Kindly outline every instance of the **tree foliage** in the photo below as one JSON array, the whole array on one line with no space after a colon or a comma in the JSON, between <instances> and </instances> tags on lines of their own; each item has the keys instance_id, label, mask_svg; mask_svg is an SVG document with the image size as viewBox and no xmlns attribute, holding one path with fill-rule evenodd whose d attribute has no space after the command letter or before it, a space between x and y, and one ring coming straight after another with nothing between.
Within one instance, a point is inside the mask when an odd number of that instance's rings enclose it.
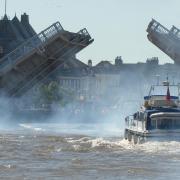
<instances>
[{"instance_id":1,"label":"tree foliage","mask_svg":"<svg viewBox=\"0 0 180 180\"><path fill-rule=\"evenodd\" d=\"M60 86L56 81L51 81L51 82L44 84L38 89L39 93L38 102L35 104L57 104L64 105L70 102L74 101L75 97L74 93L68 89L65 89Z\"/></svg>"}]
</instances>

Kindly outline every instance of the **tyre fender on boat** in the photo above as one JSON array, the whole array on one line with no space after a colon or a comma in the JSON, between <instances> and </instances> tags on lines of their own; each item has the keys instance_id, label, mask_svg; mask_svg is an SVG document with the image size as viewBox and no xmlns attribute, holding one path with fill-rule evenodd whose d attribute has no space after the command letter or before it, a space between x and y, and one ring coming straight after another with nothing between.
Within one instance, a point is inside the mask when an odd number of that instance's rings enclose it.
<instances>
[{"instance_id":1,"label":"tyre fender on boat","mask_svg":"<svg viewBox=\"0 0 180 180\"><path fill-rule=\"evenodd\" d=\"M125 130L124 135L125 140L129 139L128 138L128 132L129 131Z\"/></svg>"},{"instance_id":2,"label":"tyre fender on boat","mask_svg":"<svg viewBox=\"0 0 180 180\"><path fill-rule=\"evenodd\" d=\"M133 140L134 144L137 144L139 139L139 138L136 134L134 135L133 136Z\"/></svg>"},{"instance_id":3,"label":"tyre fender on boat","mask_svg":"<svg viewBox=\"0 0 180 180\"><path fill-rule=\"evenodd\" d=\"M128 141L130 142L132 139L132 135L129 131L128 133Z\"/></svg>"}]
</instances>

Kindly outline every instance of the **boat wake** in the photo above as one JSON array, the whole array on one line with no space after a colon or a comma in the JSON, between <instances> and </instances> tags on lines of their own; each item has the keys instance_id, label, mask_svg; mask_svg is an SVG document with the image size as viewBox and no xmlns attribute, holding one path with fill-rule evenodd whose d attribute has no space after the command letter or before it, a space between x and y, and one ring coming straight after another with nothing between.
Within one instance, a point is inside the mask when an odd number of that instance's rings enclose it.
<instances>
[{"instance_id":1,"label":"boat wake","mask_svg":"<svg viewBox=\"0 0 180 180\"><path fill-rule=\"evenodd\" d=\"M134 145L133 143L130 143L126 140L121 137L119 138L107 138L109 139L103 138L96 138L86 137L82 137L79 139L67 138L67 142L71 144L74 148L75 151L80 151L84 148L86 147L88 151L109 151L114 152L123 151L142 152L142 153L159 154L167 154L165 155L179 154L180 152L180 142L173 141L171 142L160 142L156 141L152 142L147 142L143 144L138 144Z\"/></svg>"},{"instance_id":2,"label":"boat wake","mask_svg":"<svg viewBox=\"0 0 180 180\"><path fill-rule=\"evenodd\" d=\"M143 144L137 145L137 147L136 148L142 151L144 151L150 153L155 153L171 155L172 154L179 154L180 152L180 142L176 141L166 141L162 142L154 141L150 141L152 142L147 142Z\"/></svg>"},{"instance_id":3,"label":"boat wake","mask_svg":"<svg viewBox=\"0 0 180 180\"><path fill-rule=\"evenodd\" d=\"M180 154L180 142L172 141L165 141L161 142L157 141L152 141L146 142L142 144L134 144L123 139L123 130L116 129L115 133L113 134L113 130L105 131L100 133L96 132L99 130L94 126L78 124L74 125L62 124L57 125L57 124L52 125L42 124L19 124L20 128L34 132L40 133L41 135L51 137L58 137L62 140L59 143L57 140L57 152L63 151L84 152L92 152L90 151L99 152L103 151L106 152L120 152L129 151L134 153L139 152L137 153L162 154L168 155L175 154ZM108 133L109 133L108 137L103 135ZM51 132L49 133L48 129L51 129ZM63 145L61 144L63 141Z\"/></svg>"}]
</instances>

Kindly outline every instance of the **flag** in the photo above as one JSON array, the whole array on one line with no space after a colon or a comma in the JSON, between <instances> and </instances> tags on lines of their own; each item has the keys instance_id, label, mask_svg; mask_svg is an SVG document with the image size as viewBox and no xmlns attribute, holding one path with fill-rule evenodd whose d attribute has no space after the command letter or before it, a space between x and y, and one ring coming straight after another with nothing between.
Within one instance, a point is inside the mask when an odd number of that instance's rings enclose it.
<instances>
[{"instance_id":1,"label":"flag","mask_svg":"<svg viewBox=\"0 0 180 180\"><path fill-rule=\"evenodd\" d=\"M170 101L171 97L170 96L170 92L169 87L168 85L167 91L166 100L169 101Z\"/></svg>"}]
</instances>

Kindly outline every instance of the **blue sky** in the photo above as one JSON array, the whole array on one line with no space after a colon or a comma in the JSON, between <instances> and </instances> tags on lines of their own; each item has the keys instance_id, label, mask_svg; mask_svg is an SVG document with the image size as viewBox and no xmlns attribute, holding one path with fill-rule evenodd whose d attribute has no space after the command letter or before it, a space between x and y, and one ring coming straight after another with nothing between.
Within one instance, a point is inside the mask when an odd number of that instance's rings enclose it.
<instances>
[{"instance_id":1,"label":"blue sky","mask_svg":"<svg viewBox=\"0 0 180 180\"><path fill-rule=\"evenodd\" d=\"M173 24L177 27L180 27L180 0L8 0L7 13L10 18L12 18L16 12L18 17L25 12L30 15L30 21L36 31L39 32L56 21L60 21L65 30L76 32L85 27L86 27L91 35L95 39L94 43L79 53L77 57L84 62L88 62L88 59L92 59L94 64L95 64L102 60L108 60L113 62L116 56L122 56L125 63L145 62L147 58L157 56L159 57L160 63L173 62L172 60L147 40L147 36L146 29L149 22L154 18L168 28L170 28ZM4 13L4 0L0 0L1 13L2 17Z\"/></svg>"}]
</instances>

